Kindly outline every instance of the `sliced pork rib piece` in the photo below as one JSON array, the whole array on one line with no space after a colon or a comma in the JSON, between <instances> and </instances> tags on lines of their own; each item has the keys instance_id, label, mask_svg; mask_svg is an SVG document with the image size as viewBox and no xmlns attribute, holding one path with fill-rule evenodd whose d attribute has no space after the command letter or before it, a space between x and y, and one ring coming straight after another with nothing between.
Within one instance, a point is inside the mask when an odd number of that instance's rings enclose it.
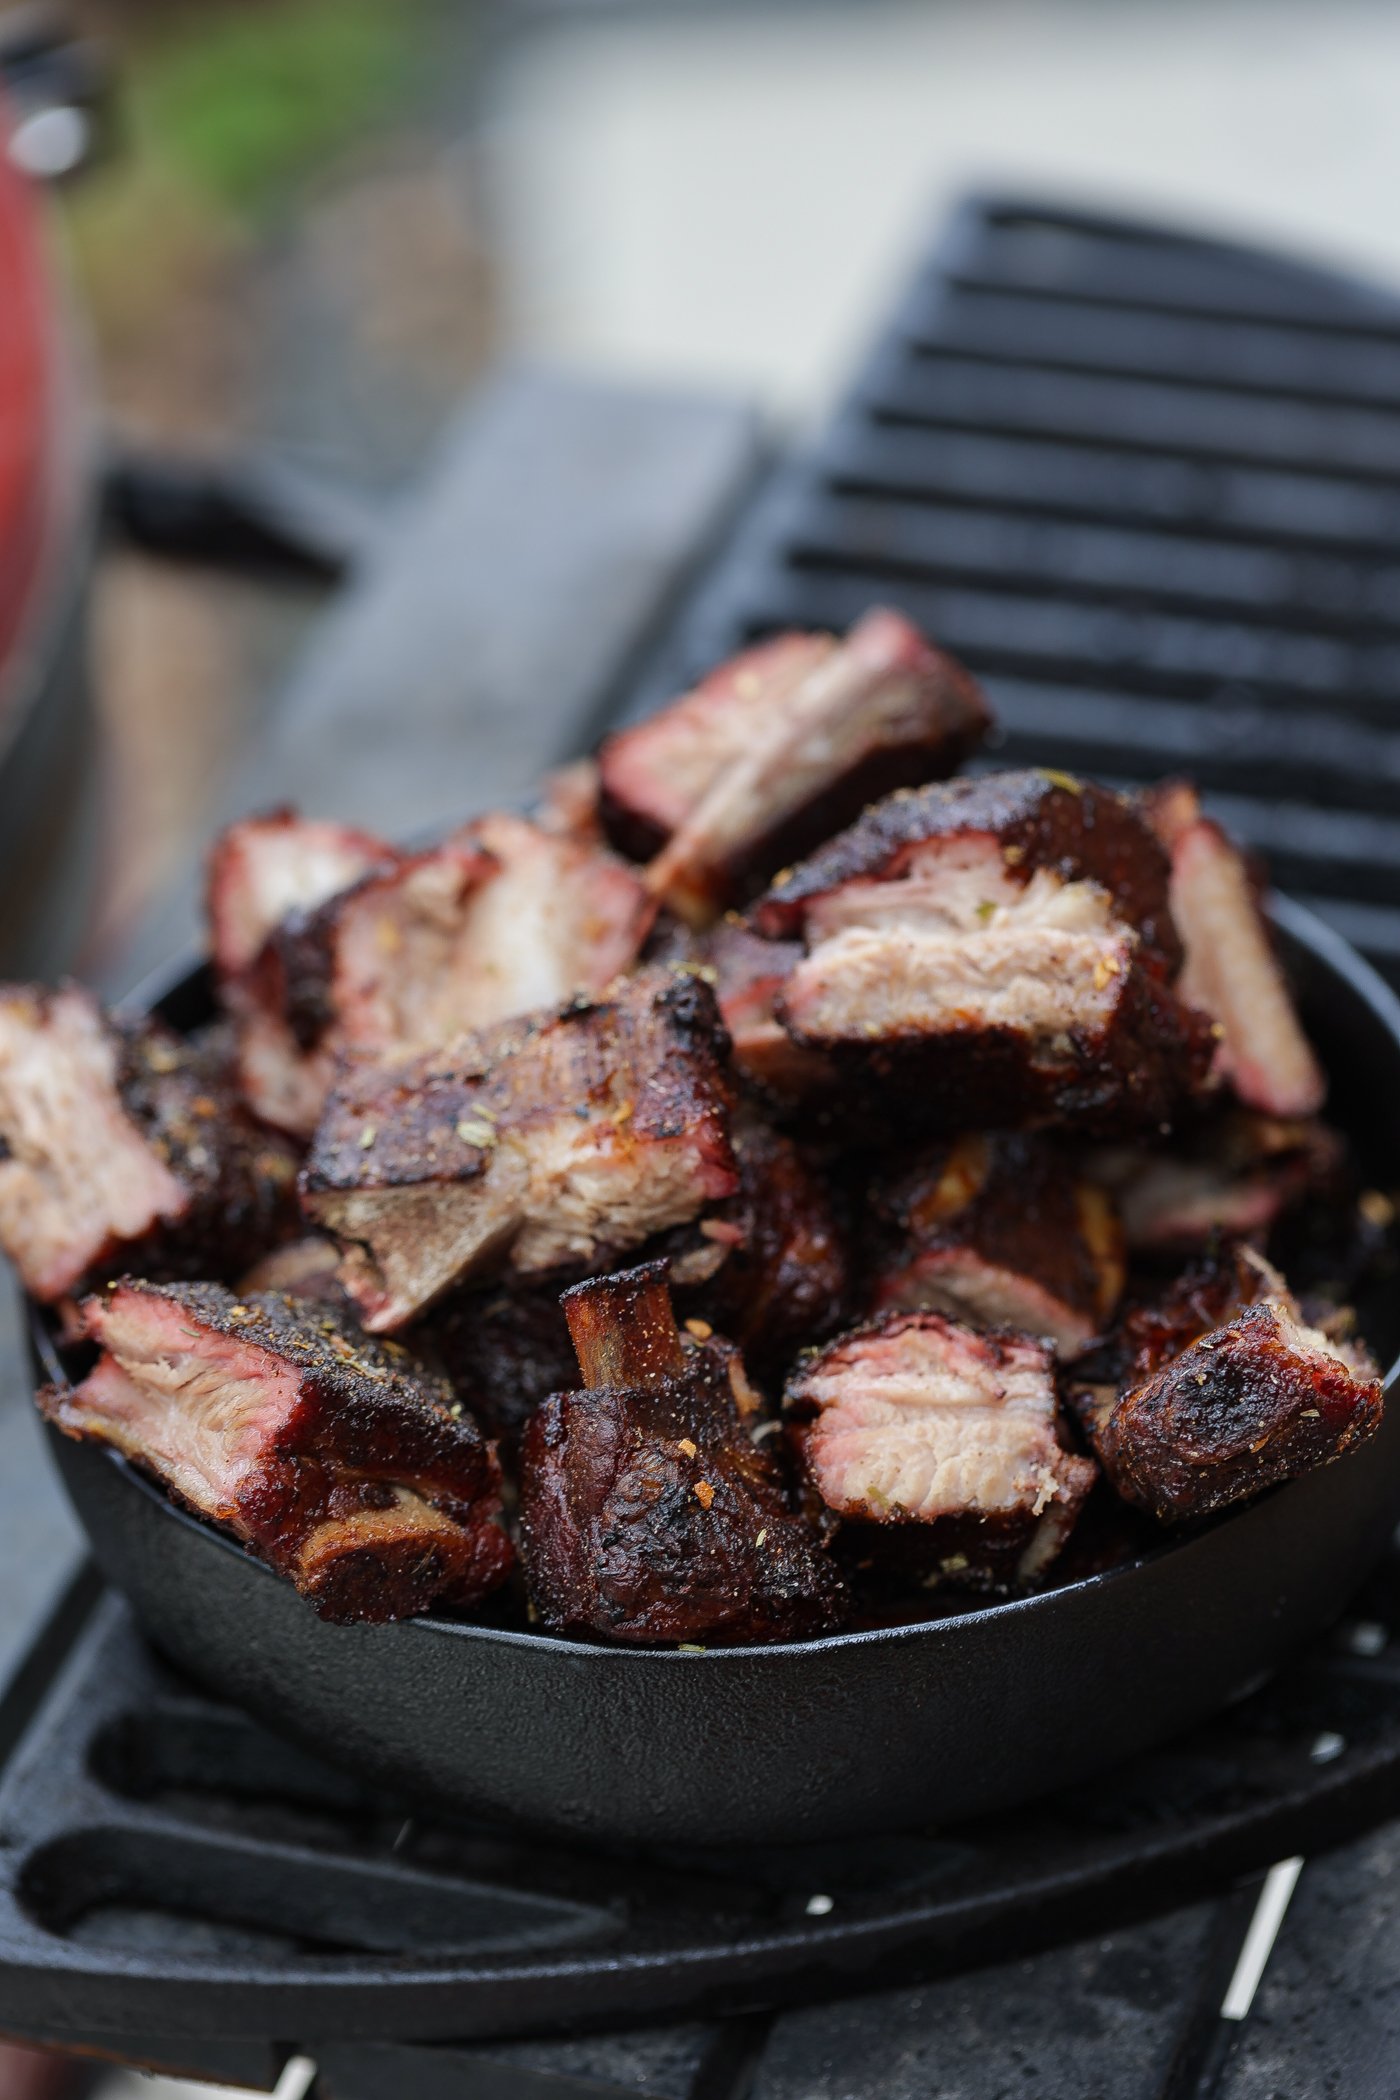
<instances>
[{"instance_id":1,"label":"sliced pork rib piece","mask_svg":"<svg viewBox=\"0 0 1400 2100\"><path fill-rule=\"evenodd\" d=\"M1251 1249L1241 1247L1214 1252L1186 1272L1157 1304L1136 1307L1125 1320L1119 1342L1119 1379L1082 1387L1072 1399L1109 1482L1124 1499L1167 1523L1201 1518L1339 1456L1374 1433L1381 1420L1382 1390L1369 1356L1356 1345L1340 1344L1305 1323L1283 1277Z\"/></svg>"},{"instance_id":2,"label":"sliced pork rib piece","mask_svg":"<svg viewBox=\"0 0 1400 2100\"><path fill-rule=\"evenodd\" d=\"M1084 1159L1085 1172L1109 1192L1119 1209L1129 1247L1144 1254L1185 1256L1204 1248L1211 1238L1265 1240L1275 1225L1307 1197L1335 1195L1341 1184L1346 1154L1341 1135L1319 1120L1269 1117L1236 1107L1181 1136L1170 1151L1131 1146L1102 1148Z\"/></svg>"},{"instance_id":3,"label":"sliced pork rib piece","mask_svg":"<svg viewBox=\"0 0 1400 2100\"><path fill-rule=\"evenodd\" d=\"M1167 857L1137 810L1121 796L1055 772L997 774L895 794L774 885L751 914L760 933L775 939L803 938L807 950L776 998L777 1017L800 1044L835 1054L863 1075L906 1082L901 1104L934 1122L1012 1127L1034 1120L1075 1120L1093 1127L1163 1121L1204 1080L1214 1046L1209 1024L1172 990L1181 955L1168 906Z\"/></svg>"},{"instance_id":4,"label":"sliced pork rib piece","mask_svg":"<svg viewBox=\"0 0 1400 2100\"><path fill-rule=\"evenodd\" d=\"M844 1584L809 1522L790 1508L774 1457L750 1437L758 1405L733 1345L681 1332L673 1314L662 1263L576 1286L563 1300L586 1390L551 1395L532 1420L523 1443L520 1483L522 1548L531 1596L547 1626L639 1645L678 1641L715 1645L811 1637L839 1626L848 1611Z\"/></svg>"},{"instance_id":5,"label":"sliced pork rib piece","mask_svg":"<svg viewBox=\"0 0 1400 2100\"><path fill-rule=\"evenodd\" d=\"M1216 824L1203 816L1194 790L1182 781L1151 791L1143 803L1171 858L1170 907L1187 952L1180 988L1183 996L1210 1016L1222 1029L1216 1067L1247 1106L1275 1117L1309 1117L1323 1105L1326 1079L1298 1020L1244 856Z\"/></svg>"},{"instance_id":6,"label":"sliced pork rib piece","mask_svg":"<svg viewBox=\"0 0 1400 2100\"><path fill-rule=\"evenodd\" d=\"M806 953L800 941L767 940L755 932L735 914L728 913L709 930L693 937L687 952L712 976L722 1017L731 1037L736 1065L745 1078L773 1103L784 1107L816 1103L837 1089L837 1076L821 1052L799 1045L777 1019L776 1005L790 975Z\"/></svg>"},{"instance_id":7,"label":"sliced pork rib piece","mask_svg":"<svg viewBox=\"0 0 1400 2100\"><path fill-rule=\"evenodd\" d=\"M1076 1355L1107 1326L1122 1293L1125 1266L1122 1228L1106 1191L1076 1176L1073 1162L1052 1143L1036 1136L969 1135L938 1146L872 1191L874 1207L892 1229L892 1244L876 1266L874 1301L877 1310L936 1309L980 1327L1003 1326L1050 1339L1061 1359Z\"/></svg>"},{"instance_id":8,"label":"sliced pork rib piece","mask_svg":"<svg viewBox=\"0 0 1400 2100\"><path fill-rule=\"evenodd\" d=\"M96 1369L75 1389L47 1389L39 1405L66 1435L103 1441L153 1473L197 1513L226 1526L296 1585L324 1617L342 1621L391 1619L439 1606L468 1609L501 1583L513 1562L513 1549L500 1523L501 1477L493 1451L451 1392L397 1345L373 1343L333 1310L269 1293L242 1299L215 1285L158 1286L126 1279L84 1304L85 1332L102 1350Z\"/></svg>"},{"instance_id":9,"label":"sliced pork rib piece","mask_svg":"<svg viewBox=\"0 0 1400 2100\"><path fill-rule=\"evenodd\" d=\"M920 1580L926 1585L1001 1589L1030 1585L1044 1577L1067 1538L1097 1473L1092 1462L1067 1452L1059 1437L1054 1359L1046 1344L1010 1332L984 1334L931 1311L883 1316L848 1333L798 1364L784 1402L807 1478L822 1505L839 1521L842 1550L859 1564Z\"/></svg>"},{"instance_id":10,"label":"sliced pork rib piece","mask_svg":"<svg viewBox=\"0 0 1400 2100\"><path fill-rule=\"evenodd\" d=\"M292 913L271 933L255 969L254 1021L245 1038L244 1065L251 1097L269 1118L308 1135L330 1083L334 1054L348 1048L398 1056L434 1048L459 1032L601 990L636 958L654 910L636 874L599 842L503 813L485 817L427 852L395 855L312 910Z\"/></svg>"},{"instance_id":11,"label":"sliced pork rib piece","mask_svg":"<svg viewBox=\"0 0 1400 2100\"><path fill-rule=\"evenodd\" d=\"M830 635L789 633L770 640L722 665L691 692L655 717L606 741L600 756L604 814L613 837L638 859L655 854L646 879L655 895L687 919L701 924L850 819L872 798L902 784L947 776L982 739L991 723L986 701L972 675L929 643L898 613L875 609L841 641Z\"/></svg>"},{"instance_id":12,"label":"sliced pork rib piece","mask_svg":"<svg viewBox=\"0 0 1400 2100\"><path fill-rule=\"evenodd\" d=\"M89 992L71 984L53 992L24 986L0 987L0 1243L33 1296L52 1302L123 1263L138 1260L157 1275L233 1274L282 1235L293 1215L295 1159L283 1142L255 1124L231 1093L218 1042L184 1042L157 1023L123 1023L108 1017Z\"/></svg>"},{"instance_id":13,"label":"sliced pork rib piece","mask_svg":"<svg viewBox=\"0 0 1400 2100\"><path fill-rule=\"evenodd\" d=\"M403 1325L457 1283L486 1274L578 1276L700 1212L739 1186L729 1135L731 1100L726 1041L709 986L691 975L661 970L623 983L613 998L464 1035L438 1053L394 1064L352 1060L330 1098L302 1178L304 1208L348 1248L343 1274L370 1328L383 1332Z\"/></svg>"},{"instance_id":14,"label":"sliced pork rib piece","mask_svg":"<svg viewBox=\"0 0 1400 2100\"><path fill-rule=\"evenodd\" d=\"M256 962L269 935L293 912L310 910L359 879L372 866L395 857L388 844L370 834L334 822L306 818L289 808L236 822L221 832L210 850L206 866L206 904L213 964L224 985L237 981Z\"/></svg>"}]
</instances>

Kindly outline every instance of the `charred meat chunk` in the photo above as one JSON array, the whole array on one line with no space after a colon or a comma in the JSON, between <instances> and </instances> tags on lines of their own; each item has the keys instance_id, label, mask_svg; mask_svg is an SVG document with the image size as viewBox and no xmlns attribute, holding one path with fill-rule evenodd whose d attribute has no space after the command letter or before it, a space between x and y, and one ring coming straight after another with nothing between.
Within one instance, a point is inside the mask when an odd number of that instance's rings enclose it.
<instances>
[{"instance_id":1,"label":"charred meat chunk","mask_svg":"<svg viewBox=\"0 0 1400 2100\"><path fill-rule=\"evenodd\" d=\"M1365 1352L1307 1325L1281 1276L1250 1249L1215 1254L1186 1272L1157 1305L1138 1307L1125 1321L1119 1347L1125 1368L1120 1384L1086 1386L1076 1397L1077 1410L1110 1483L1125 1500L1167 1523L1199 1519L1341 1455L1376 1432L1382 1415L1381 1385Z\"/></svg>"},{"instance_id":2,"label":"charred meat chunk","mask_svg":"<svg viewBox=\"0 0 1400 2100\"><path fill-rule=\"evenodd\" d=\"M1168 906L1167 858L1136 808L1108 790L1052 772L989 775L893 795L776 884L753 910L758 931L775 939L804 938L807 950L776 998L777 1018L801 1044L841 1055L870 1077L901 1077L926 1114L945 1124L1014 1127L1035 1120L1078 1120L1093 1126L1163 1120L1204 1080L1214 1046L1208 1022L1178 999L1172 987L1181 955Z\"/></svg>"},{"instance_id":3,"label":"charred meat chunk","mask_svg":"<svg viewBox=\"0 0 1400 2100\"><path fill-rule=\"evenodd\" d=\"M282 1141L255 1124L230 1089L219 1044L184 1041L156 1022L127 1023L108 1017L89 992L69 984L53 992L22 986L0 987L0 1243L33 1296L50 1303L123 1264L137 1261L160 1277L235 1273L282 1235L294 1214L295 1158Z\"/></svg>"},{"instance_id":4,"label":"charred meat chunk","mask_svg":"<svg viewBox=\"0 0 1400 2100\"><path fill-rule=\"evenodd\" d=\"M456 1388L510 1458L535 1408L552 1393L568 1390L577 1375L576 1358L557 1288L515 1282L453 1291L412 1329L408 1338L413 1347L441 1366Z\"/></svg>"},{"instance_id":5,"label":"charred meat chunk","mask_svg":"<svg viewBox=\"0 0 1400 2100\"><path fill-rule=\"evenodd\" d=\"M1122 1292L1125 1269L1122 1228L1104 1190L1076 1176L1072 1162L1048 1140L1030 1135L969 1135L938 1146L874 1191L874 1205L893 1231L892 1245L876 1267L874 1300L877 1310L936 1309L978 1327L1006 1327L1050 1339L1061 1359L1077 1355L1108 1324Z\"/></svg>"},{"instance_id":6,"label":"charred meat chunk","mask_svg":"<svg viewBox=\"0 0 1400 2100\"><path fill-rule=\"evenodd\" d=\"M991 719L981 688L964 668L927 643L900 614L877 608L863 617L842 642L826 634L784 633L723 664L691 692L649 720L608 739L599 755L604 811L612 835L631 855L653 859L646 878L654 895L693 923L704 924L726 905L751 892L777 868L851 820L869 800L897 786L947 776L984 737Z\"/></svg>"},{"instance_id":7,"label":"charred meat chunk","mask_svg":"<svg viewBox=\"0 0 1400 2100\"><path fill-rule=\"evenodd\" d=\"M806 953L801 942L769 940L756 933L735 914L728 913L716 925L693 938L686 951L712 979L724 1024L730 1033L736 1067L752 1086L777 1106L814 1104L836 1090L837 1074L820 1052L797 1043L777 1018L776 1005L790 975Z\"/></svg>"},{"instance_id":8,"label":"charred meat chunk","mask_svg":"<svg viewBox=\"0 0 1400 2100\"><path fill-rule=\"evenodd\" d=\"M564 1304L586 1390L551 1395L528 1425L522 1452L520 1491L522 1545L530 1595L549 1627L634 1644L680 1642L728 1645L816 1636L839 1626L848 1611L844 1584L809 1522L790 1508L775 1460L749 1434L758 1406L736 1349L717 1338L698 1339L677 1328L661 1262L580 1285L565 1294Z\"/></svg>"},{"instance_id":9,"label":"charred meat chunk","mask_svg":"<svg viewBox=\"0 0 1400 2100\"><path fill-rule=\"evenodd\" d=\"M327 1106L302 1177L303 1208L347 1247L344 1278L372 1331L398 1329L459 1282L486 1274L579 1276L734 1193L738 1185L729 1132L731 1105L726 1042L709 987L692 975L644 973L622 985L613 998L464 1035L438 1053L396 1064L350 1061Z\"/></svg>"},{"instance_id":10,"label":"charred meat chunk","mask_svg":"<svg viewBox=\"0 0 1400 2100\"><path fill-rule=\"evenodd\" d=\"M799 1347L834 1331L846 1312L850 1283L846 1238L828 1182L813 1158L790 1138L771 1129L753 1109L743 1108L734 1122L733 1143L739 1178L738 1192L697 1227L686 1229L698 1245L673 1255L670 1274L677 1305L683 1314L701 1319L737 1343L756 1377L780 1379Z\"/></svg>"},{"instance_id":11,"label":"charred meat chunk","mask_svg":"<svg viewBox=\"0 0 1400 2100\"><path fill-rule=\"evenodd\" d=\"M1132 1146L1105 1148L1085 1158L1085 1172L1108 1191L1119 1208L1129 1248L1146 1255L1182 1257L1203 1250L1216 1234L1228 1239L1266 1240L1273 1228L1305 1198L1337 1196L1344 1176L1346 1150L1339 1133L1316 1119L1278 1119L1236 1107L1181 1136L1170 1150Z\"/></svg>"},{"instance_id":12,"label":"charred meat chunk","mask_svg":"<svg viewBox=\"0 0 1400 2100\"><path fill-rule=\"evenodd\" d=\"M291 913L310 910L356 881L376 864L393 858L393 848L373 835L334 822L303 817L290 808L234 822L219 835L209 853L206 871L206 904L212 960L222 986L235 985L256 962L269 936Z\"/></svg>"},{"instance_id":13,"label":"charred meat chunk","mask_svg":"<svg viewBox=\"0 0 1400 2100\"><path fill-rule=\"evenodd\" d=\"M312 909L292 911L271 931L244 984L244 1070L249 1096L267 1118L304 1135L313 1127L331 1080L334 1054L347 1048L398 1056L435 1048L456 1033L601 990L635 960L653 913L638 876L599 842L503 813L483 818L431 850L390 856Z\"/></svg>"},{"instance_id":14,"label":"charred meat chunk","mask_svg":"<svg viewBox=\"0 0 1400 2100\"><path fill-rule=\"evenodd\" d=\"M301 1040L288 1012L285 959L278 946L285 928L301 929L327 901L362 879L371 868L393 865L396 855L387 842L330 821L305 818L288 809L234 823L218 836L207 860L206 905L212 960L224 1009L234 1019L237 1035L236 1076L243 1097L263 1121L300 1137L310 1132L330 1078L332 1058Z\"/></svg>"},{"instance_id":15,"label":"charred meat chunk","mask_svg":"<svg viewBox=\"0 0 1400 2100\"><path fill-rule=\"evenodd\" d=\"M1172 783L1145 797L1145 809L1171 856L1170 907L1185 946L1186 960L1180 984L1181 995L1212 1018L1221 1030L1216 1068L1246 1106L1273 1117L1294 1118L1315 1115L1326 1095L1325 1077L1299 1022L1245 859L1217 825L1203 816L1194 790L1187 783Z\"/></svg>"},{"instance_id":16,"label":"charred meat chunk","mask_svg":"<svg viewBox=\"0 0 1400 2100\"><path fill-rule=\"evenodd\" d=\"M399 1345L373 1343L331 1309L268 1293L241 1300L216 1285L157 1286L125 1279L83 1304L85 1331L102 1352L94 1371L76 1388L49 1388L39 1397L42 1410L66 1435L103 1441L152 1473L192 1510L227 1527L299 1589L325 1618L341 1621L392 1619L437 1606L469 1609L500 1584L513 1562L513 1548L500 1522L501 1478L494 1452L443 1381L434 1379Z\"/></svg>"},{"instance_id":17,"label":"charred meat chunk","mask_svg":"<svg viewBox=\"0 0 1400 2100\"><path fill-rule=\"evenodd\" d=\"M1044 1576L1063 1545L1097 1474L1093 1462L1067 1452L1060 1439L1053 1354L1046 1345L1021 1334L978 1332L933 1311L883 1316L846 1334L801 1362L787 1388L785 1407L807 1479L820 1502L840 1523L840 1545L856 1563L925 1583L998 1590L1034 1584Z\"/></svg>"},{"instance_id":18,"label":"charred meat chunk","mask_svg":"<svg viewBox=\"0 0 1400 2100\"><path fill-rule=\"evenodd\" d=\"M345 904L336 931L332 1003L346 1045L396 1053L435 1047L453 1034L562 1004L577 994L598 994L635 960L653 913L635 874L604 847L505 813L482 818L419 862L424 873L443 857L463 863L466 876L445 902L431 896L422 902L405 893L404 880L386 879Z\"/></svg>"}]
</instances>

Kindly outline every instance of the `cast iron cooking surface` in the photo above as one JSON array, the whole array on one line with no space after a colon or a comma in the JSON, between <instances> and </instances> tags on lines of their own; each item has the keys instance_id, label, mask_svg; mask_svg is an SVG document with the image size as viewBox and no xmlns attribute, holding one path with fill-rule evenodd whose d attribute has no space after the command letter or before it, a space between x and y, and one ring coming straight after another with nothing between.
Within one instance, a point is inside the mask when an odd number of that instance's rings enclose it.
<instances>
[{"instance_id":1,"label":"cast iron cooking surface","mask_svg":"<svg viewBox=\"0 0 1400 2100\"><path fill-rule=\"evenodd\" d=\"M231 1696L267 1723L393 1792L439 1808L601 1844L704 1845L841 1840L931 1819L948 1826L1091 1775L1237 1699L1336 1616L1385 1543L1400 1505L1400 1411L1392 1408L1370 1445L1135 1563L1035 1596L919 1623L780 1646L693 1653L615 1649L484 1625L421 1619L387 1627L330 1627L237 1544L183 1513L109 1451L53 1437L54 1451L103 1573L128 1596L155 1645L210 1690ZM1276 921L1309 1027L1328 1066L1337 1115L1352 1122L1365 1176L1385 1180L1400 1162L1400 1004L1363 963L1311 915L1279 902ZM169 1017L188 1026L208 992L188 978L162 1004ZM1395 1335L1371 1313L1371 1340L1389 1362Z\"/></svg>"}]
</instances>

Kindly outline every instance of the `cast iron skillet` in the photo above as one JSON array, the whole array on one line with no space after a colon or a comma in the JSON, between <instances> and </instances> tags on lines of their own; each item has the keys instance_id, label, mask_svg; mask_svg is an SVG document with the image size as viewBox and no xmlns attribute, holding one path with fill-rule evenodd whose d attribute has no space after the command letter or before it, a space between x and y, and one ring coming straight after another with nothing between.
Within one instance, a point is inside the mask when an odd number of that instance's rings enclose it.
<instances>
[{"instance_id":1,"label":"cast iron skillet","mask_svg":"<svg viewBox=\"0 0 1400 2100\"><path fill-rule=\"evenodd\" d=\"M1336 1617L1400 1514L1400 1306L1371 1310L1368 1337L1389 1368L1384 1426L1364 1449L1136 1562L1041 1595L919 1624L764 1649L635 1652L432 1618L352 1629L330 1625L236 1543L182 1512L114 1453L52 1436L57 1462L105 1576L127 1594L152 1641L207 1688L238 1701L271 1726L404 1797L598 1842L724 1843L816 1840L954 1820L1011 1805L1108 1766L1237 1699ZM1400 1180L1400 1003L1344 942L1298 906L1279 901L1274 914L1307 1024L1329 1068L1333 1117L1352 1130L1368 1180ZM155 1003L179 1027L208 1017L207 983L187 972ZM42 1322L34 1337L45 1375L61 1374Z\"/></svg>"}]
</instances>

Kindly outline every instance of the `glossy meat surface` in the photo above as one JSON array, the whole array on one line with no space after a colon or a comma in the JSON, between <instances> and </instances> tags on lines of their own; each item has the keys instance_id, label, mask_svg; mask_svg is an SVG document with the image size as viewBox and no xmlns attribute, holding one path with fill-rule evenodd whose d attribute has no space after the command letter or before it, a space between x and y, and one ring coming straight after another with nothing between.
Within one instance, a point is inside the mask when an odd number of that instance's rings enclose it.
<instances>
[{"instance_id":1,"label":"glossy meat surface","mask_svg":"<svg viewBox=\"0 0 1400 2100\"><path fill-rule=\"evenodd\" d=\"M183 1503L227 1527L295 1584L325 1617L344 1621L390 1619L441 1605L462 1608L476 1603L505 1578L514 1554L499 1520L501 1479L493 1451L445 1382L434 1378L397 1345L371 1342L335 1310L266 1292L243 1300L217 1285L155 1286L126 1279L83 1304L85 1333L102 1351L93 1373L75 1389L47 1389L40 1406L66 1435L103 1441L156 1475Z\"/></svg>"},{"instance_id":2,"label":"glossy meat surface","mask_svg":"<svg viewBox=\"0 0 1400 2100\"><path fill-rule=\"evenodd\" d=\"M524 1439L520 1482L522 1544L530 1593L545 1624L556 1630L598 1635L627 1644L674 1642L714 1645L811 1637L837 1628L848 1610L844 1584L809 1522L790 1508L774 1458L750 1434L757 1405L736 1349L715 1338L699 1340L677 1328L661 1264L576 1286L564 1299L586 1389L554 1395L535 1414Z\"/></svg>"},{"instance_id":3,"label":"glossy meat surface","mask_svg":"<svg viewBox=\"0 0 1400 2100\"><path fill-rule=\"evenodd\" d=\"M344 1278L372 1330L396 1330L459 1282L485 1274L577 1276L733 1194L738 1185L729 1134L731 1103L724 1037L709 987L691 975L661 970L632 979L611 999L461 1037L441 1053L400 1064L351 1063L328 1104L302 1178L304 1208L347 1247Z\"/></svg>"},{"instance_id":4,"label":"glossy meat surface","mask_svg":"<svg viewBox=\"0 0 1400 2100\"><path fill-rule=\"evenodd\" d=\"M1214 1249L1183 1272L1160 1296L1130 1307L1113 1342L1070 1398L1111 1484L1124 1500L1169 1523L1201 1518L1293 1475L1329 1461L1373 1434L1382 1416L1381 1387L1367 1353L1307 1325L1281 1274L1253 1249L1239 1245Z\"/></svg>"}]
</instances>

